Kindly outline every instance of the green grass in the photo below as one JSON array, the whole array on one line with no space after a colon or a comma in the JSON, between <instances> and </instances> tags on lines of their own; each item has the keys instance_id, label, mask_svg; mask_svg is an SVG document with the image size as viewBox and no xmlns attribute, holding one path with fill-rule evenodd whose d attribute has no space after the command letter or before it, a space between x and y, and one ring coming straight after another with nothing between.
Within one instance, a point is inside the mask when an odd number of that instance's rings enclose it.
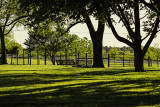
<instances>
[{"instance_id":1,"label":"green grass","mask_svg":"<svg viewBox=\"0 0 160 107\"><path fill-rule=\"evenodd\" d=\"M0 107L14 107L12 106L21 107L40 107L38 106L47 107L125 107L156 106L154 107L160 106L160 68L154 67L150 68L146 68L146 72L133 72L133 67L127 67L93 68L77 68L69 66L38 65L0 65Z\"/></svg>"}]
</instances>

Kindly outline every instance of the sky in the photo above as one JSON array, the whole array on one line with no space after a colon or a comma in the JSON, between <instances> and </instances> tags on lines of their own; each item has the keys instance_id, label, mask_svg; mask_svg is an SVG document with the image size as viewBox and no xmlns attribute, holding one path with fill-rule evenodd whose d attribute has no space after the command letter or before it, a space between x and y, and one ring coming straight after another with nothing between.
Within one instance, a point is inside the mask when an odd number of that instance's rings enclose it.
<instances>
[{"instance_id":1,"label":"sky","mask_svg":"<svg viewBox=\"0 0 160 107\"><path fill-rule=\"evenodd\" d=\"M112 33L111 29L109 29L106 25L105 28L103 39L103 46L121 47L126 46L127 46L127 45L121 42L120 42L117 40L116 39ZM70 29L70 34L76 34L81 38L86 37L90 40L91 40L89 32L87 27L85 23L83 24L78 24ZM20 28L18 28L14 29L14 36L15 40L19 43L25 48L25 45L23 44L25 40L26 39L28 38L28 34L27 32L29 31L23 29L25 28L22 27ZM121 36L126 37L128 33L127 32L123 26L122 28L122 24L118 24L116 25L115 26L115 27L117 31ZM159 43L160 39L160 34L158 34L156 38L157 39L154 39L151 45L152 47L155 43ZM97 21L92 18L91 17L92 21L93 25L94 25L95 29L97 29L98 23ZM144 44L145 43L141 44L144 45Z\"/></svg>"}]
</instances>

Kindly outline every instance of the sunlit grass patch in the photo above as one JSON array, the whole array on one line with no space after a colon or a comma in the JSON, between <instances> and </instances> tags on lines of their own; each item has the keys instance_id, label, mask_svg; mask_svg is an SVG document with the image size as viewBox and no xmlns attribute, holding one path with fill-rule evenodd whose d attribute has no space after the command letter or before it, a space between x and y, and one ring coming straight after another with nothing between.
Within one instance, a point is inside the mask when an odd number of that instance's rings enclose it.
<instances>
[{"instance_id":1,"label":"sunlit grass patch","mask_svg":"<svg viewBox=\"0 0 160 107\"><path fill-rule=\"evenodd\" d=\"M106 106L110 107L114 106L118 107L118 106L122 107L131 106L155 106L160 105L160 68L155 67L153 68L146 68L146 72L134 72L134 67L121 67L99 68L79 68L68 66L46 65L0 65L0 106L53 106L57 107L66 106L73 107L77 106L84 107L82 106L88 107L92 106L93 107L97 107Z\"/></svg>"}]
</instances>

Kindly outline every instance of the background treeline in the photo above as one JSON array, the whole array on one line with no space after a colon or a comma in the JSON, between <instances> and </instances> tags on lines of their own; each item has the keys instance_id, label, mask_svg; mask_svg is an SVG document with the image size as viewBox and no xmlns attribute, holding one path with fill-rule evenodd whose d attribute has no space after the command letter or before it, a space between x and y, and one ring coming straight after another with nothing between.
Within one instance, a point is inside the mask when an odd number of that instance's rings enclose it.
<instances>
[{"instance_id":1,"label":"background treeline","mask_svg":"<svg viewBox=\"0 0 160 107\"><path fill-rule=\"evenodd\" d=\"M77 50L77 54L78 52L81 57L85 57L86 52L88 55L88 57L93 57L93 48L91 40L89 40L85 37L83 38L79 38L77 35L73 34L72 35L68 33L69 37L72 40L68 41L71 42L65 46L57 51L55 55L58 56L62 55L63 56L65 55L65 51L67 48L67 52L69 56L74 56L75 54L75 47ZM103 46L103 58L107 58L109 53L112 58L121 57L124 55L126 56L124 57L134 57L134 52L132 48L124 46L122 47L121 47ZM16 54L18 52L19 55L22 55L23 53L23 49L22 45L19 44L14 38L13 33L8 34L5 39L6 46L6 50L7 54ZM150 46L145 56L145 59L152 58L150 59L155 60L160 57L160 50L159 45L160 44L156 43L152 46ZM32 49L32 55L36 55L37 54L37 50L39 50L39 53L42 55L44 55L44 49L48 48L46 47L48 46L44 46L43 48L39 45L40 46L35 46L31 43L31 35L24 43L27 47L24 49ZM25 54L27 54L29 53L27 50ZM65 44L66 43L61 43L61 45ZM51 45L53 46L53 44ZM55 47L51 47L53 48Z\"/></svg>"},{"instance_id":2,"label":"background treeline","mask_svg":"<svg viewBox=\"0 0 160 107\"><path fill-rule=\"evenodd\" d=\"M103 57L107 58L109 53L110 55L110 57L114 58L119 57L123 57L121 56L125 55L125 57L134 57L134 50L130 47L125 47L127 46L121 47L115 47L107 46L103 46ZM155 60L160 57L160 50L159 45L160 44L156 43L152 46L150 46L144 58L144 59L148 59L149 58L153 60Z\"/></svg>"}]
</instances>

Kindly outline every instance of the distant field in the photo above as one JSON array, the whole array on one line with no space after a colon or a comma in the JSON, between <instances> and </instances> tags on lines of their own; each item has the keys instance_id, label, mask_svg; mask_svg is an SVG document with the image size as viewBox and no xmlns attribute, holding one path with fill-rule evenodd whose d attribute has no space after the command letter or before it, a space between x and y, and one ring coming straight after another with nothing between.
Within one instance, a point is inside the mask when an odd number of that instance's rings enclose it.
<instances>
[{"instance_id":1,"label":"distant field","mask_svg":"<svg viewBox=\"0 0 160 107\"><path fill-rule=\"evenodd\" d=\"M160 106L160 68L154 67L150 68L146 67L146 72L140 73L142 72L134 72L134 67L121 67L99 68L77 68L69 66L38 65L0 65L0 107L9 107L18 106L33 107L37 106L48 107L119 107L152 106L150 107L156 106Z\"/></svg>"}]
</instances>

